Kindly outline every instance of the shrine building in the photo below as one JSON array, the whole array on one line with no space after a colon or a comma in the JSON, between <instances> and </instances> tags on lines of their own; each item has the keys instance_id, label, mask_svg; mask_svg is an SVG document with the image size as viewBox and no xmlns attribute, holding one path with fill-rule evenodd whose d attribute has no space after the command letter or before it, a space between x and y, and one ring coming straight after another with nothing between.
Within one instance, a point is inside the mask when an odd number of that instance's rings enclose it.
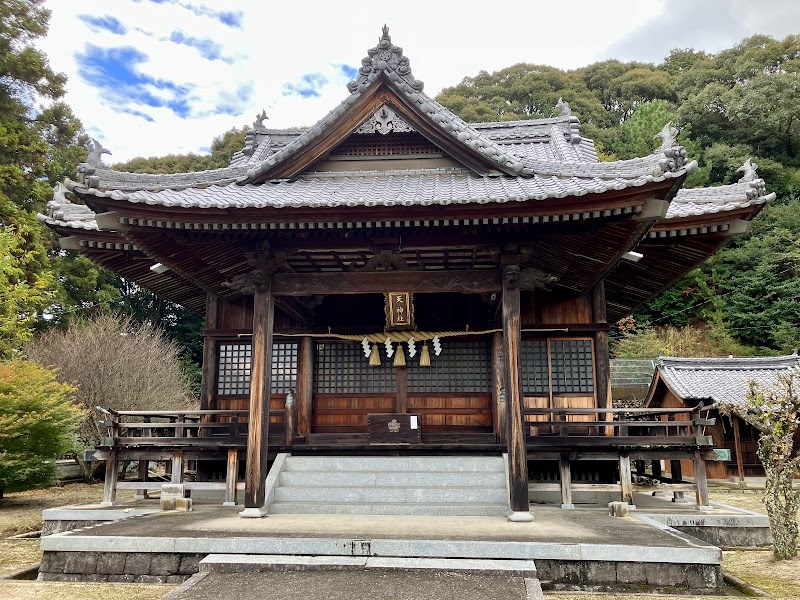
<instances>
[{"instance_id":1,"label":"shrine building","mask_svg":"<svg viewBox=\"0 0 800 600\"><path fill-rule=\"evenodd\" d=\"M752 218L773 198L748 162L738 184L682 190L685 179L698 167L676 141L677 130L667 123L657 152L634 160L602 162L566 102L559 102L554 118L469 124L427 95L406 57L384 29L377 46L369 50L343 101L311 128L269 129L259 116L229 166L209 171L163 175L118 172L100 162L104 150L97 142L76 179L59 186L42 220L60 235L61 248L79 252L122 277L205 316L201 410L169 413L108 413L109 438L100 450L114 468L117 460L172 460L181 483L183 461L227 460L226 500L234 503L236 487L244 487L246 512L260 516L271 499L267 468L280 456L506 457L500 468L509 518L526 519L529 488L542 461L556 461L562 477L562 504L571 505L570 463L590 455L617 465L624 495L631 460L707 460L712 449L699 417L692 432L630 425L629 414L610 405L608 333L613 324L707 259L735 235L748 232ZM107 477L105 501L114 502L116 472ZM160 438L153 430L161 416L172 430Z\"/></svg>"}]
</instances>

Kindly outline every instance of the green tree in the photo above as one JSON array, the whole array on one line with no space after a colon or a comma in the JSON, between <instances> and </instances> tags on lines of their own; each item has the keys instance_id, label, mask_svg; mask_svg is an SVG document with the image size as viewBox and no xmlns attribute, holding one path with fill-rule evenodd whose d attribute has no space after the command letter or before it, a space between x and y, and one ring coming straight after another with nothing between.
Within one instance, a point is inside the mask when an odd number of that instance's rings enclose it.
<instances>
[{"instance_id":1,"label":"green tree","mask_svg":"<svg viewBox=\"0 0 800 600\"><path fill-rule=\"evenodd\" d=\"M212 142L210 155L200 155L192 153L178 155L173 154L160 157L137 157L125 162L115 164L114 168L118 170L139 173L151 173L164 174L199 171L221 168L229 165L234 153L243 149L247 128L234 128L216 137Z\"/></svg>"},{"instance_id":2,"label":"green tree","mask_svg":"<svg viewBox=\"0 0 800 600\"><path fill-rule=\"evenodd\" d=\"M12 226L0 225L0 360L14 357L25 342L31 338L38 320L38 314L55 299L54 287L55 281L51 271L39 266L46 261L46 256L41 245L32 244L27 240L24 231ZM31 228L28 232L36 232L35 224L24 224Z\"/></svg>"},{"instance_id":3,"label":"green tree","mask_svg":"<svg viewBox=\"0 0 800 600\"><path fill-rule=\"evenodd\" d=\"M72 386L56 381L56 372L27 361L0 362L0 499L4 490L20 490L50 483L54 480L55 472L54 460L74 449L74 431L81 419L81 413L72 402L74 390Z\"/></svg>"}]
</instances>

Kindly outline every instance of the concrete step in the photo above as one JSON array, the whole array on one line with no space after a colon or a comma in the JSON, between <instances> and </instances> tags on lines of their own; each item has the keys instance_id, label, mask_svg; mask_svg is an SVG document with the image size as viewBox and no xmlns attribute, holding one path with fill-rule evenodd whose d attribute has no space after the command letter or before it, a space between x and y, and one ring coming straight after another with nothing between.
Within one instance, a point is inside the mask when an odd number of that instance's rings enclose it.
<instances>
[{"instance_id":1,"label":"concrete step","mask_svg":"<svg viewBox=\"0 0 800 600\"><path fill-rule=\"evenodd\" d=\"M272 502L269 508L270 514L328 514L421 515L444 516L504 516L507 512L508 508L506 503L398 503L347 503L335 502L331 503L319 502Z\"/></svg>"},{"instance_id":2,"label":"concrete step","mask_svg":"<svg viewBox=\"0 0 800 600\"><path fill-rule=\"evenodd\" d=\"M275 489L275 502L336 502L359 503L411 503L450 502L465 503L469 502L488 503L502 503L505 499L506 493L505 488L495 487L450 487L446 488L424 487L402 487L398 486L382 487L358 487L344 486L340 487L316 486L281 486Z\"/></svg>"},{"instance_id":3,"label":"concrete step","mask_svg":"<svg viewBox=\"0 0 800 600\"><path fill-rule=\"evenodd\" d=\"M371 457L349 456L323 457L319 456L291 456L286 459L285 471L307 471L330 472L336 471L401 472L442 472L446 473L461 472L504 472L504 465L501 457L449 456L423 457L412 456L406 457L383 457L377 456Z\"/></svg>"},{"instance_id":4,"label":"concrete step","mask_svg":"<svg viewBox=\"0 0 800 600\"><path fill-rule=\"evenodd\" d=\"M493 559L472 559L381 557L325 556L261 555L243 554L210 554L199 562L199 572L212 572L225 573L309 570L343 570L352 569L416 571L435 571L495 575L504 575L531 578L536 578L536 569L533 560Z\"/></svg>"},{"instance_id":5,"label":"concrete step","mask_svg":"<svg viewBox=\"0 0 800 600\"><path fill-rule=\"evenodd\" d=\"M328 471L285 471L280 474L280 486L346 486L363 487L374 486L387 487L391 486L414 487L492 487L505 488L505 475L502 471L484 472L410 472L406 471L392 472L344 471L332 472Z\"/></svg>"}]
</instances>

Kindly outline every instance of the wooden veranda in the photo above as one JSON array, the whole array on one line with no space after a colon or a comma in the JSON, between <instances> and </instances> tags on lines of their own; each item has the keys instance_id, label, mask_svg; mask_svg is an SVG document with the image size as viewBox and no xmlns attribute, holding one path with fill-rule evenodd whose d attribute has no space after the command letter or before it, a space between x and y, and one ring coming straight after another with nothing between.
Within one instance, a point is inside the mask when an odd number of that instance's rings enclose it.
<instances>
[{"instance_id":1,"label":"wooden veranda","mask_svg":"<svg viewBox=\"0 0 800 600\"><path fill-rule=\"evenodd\" d=\"M708 506L708 491L705 474L705 461L716 459L706 427L715 425L707 415L714 406L700 406L683 409L581 409L557 408L524 410L526 461L555 460L559 463L559 485L529 483L526 490L561 491L562 506L572 506L572 491L619 490L621 500L631 503L634 489L631 463L650 463L652 477L659 482L657 490L671 492L680 499L686 491L696 492L698 506ZM145 496L148 490L159 489L163 482L148 479L150 461L169 463L170 483L182 483L186 490L224 490L226 504L235 504L237 491L245 488L239 477L239 462L247 448L249 411L234 410L138 411L115 411L98 407L106 434L97 456L108 461L103 502L113 505L117 489L135 489ZM267 460L273 459L278 453L312 454L370 454L379 450L366 434L311 434L304 439L298 436L293 398L291 393L283 410L271 410L272 425ZM422 430L419 442L392 444L391 451L402 454L458 453L497 454L506 448L494 434L466 433L429 433ZM574 484L571 475L571 464L581 460L612 461L618 464L618 484ZM186 465L190 460L196 464L212 460L226 460L224 481L196 481L186 479ZM121 462L138 462L138 479L118 478ZM681 481L680 460L692 460L694 467L694 483ZM661 461L670 461L672 477L661 482ZM380 452L386 452L386 443L380 443Z\"/></svg>"}]
</instances>

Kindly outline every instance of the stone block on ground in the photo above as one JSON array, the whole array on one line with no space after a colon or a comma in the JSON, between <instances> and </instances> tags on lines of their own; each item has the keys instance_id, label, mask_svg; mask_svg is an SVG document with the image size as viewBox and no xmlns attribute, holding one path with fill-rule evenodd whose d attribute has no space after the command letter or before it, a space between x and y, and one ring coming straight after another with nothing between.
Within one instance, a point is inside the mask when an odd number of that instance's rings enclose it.
<instances>
[{"instance_id":1,"label":"stone block on ground","mask_svg":"<svg viewBox=\"0 0 800 600\"><path fill-rule=\"evenodd\" d=\"M98 556L96 552L68 552L66 558L64 572L75 574L85 574L96 573Z\"/></svg>"},{"instance_id":2,"label":"stone block on ground","mask_svg":"<svg viewBox=\"0 0 800 600\"><path fill-rule=\"evenodd\" d=\"M150 574L152 555L151 553L140 552L142 553L131 553L127 554L124 572L125 574L138 575Z\"/></svg>"},{"instance_id":3,"label":"stone block on ground","mask_svg":"<svg viewBox=\"0 0 800 600\"><path fill-rule=\"evenodd\" d=\"M181 557L180 566L178 570L178 574L183 575L192 575L199 572L199 562L205 556L200 554L183 554Z\"/></svg>"},{"instance_id":4,"label":"stone block on ground","mask_svg":"<svg viewBox=\"0 0 800 600\"><path fill-rule=\"evenodd\" d=\"M608 504L609 510L609 515L615 517L625 517L629 515L629 505L625 502L617 501L613 501Z\"/></svg>"},{"instance_id":5,"label":"stone block on ground","mask_svg":"<svg viewBox=\"0 0 800 600\"><path fill-rule=\"evenodd\" d=\"M192 498L175 498L175 510L182 512L188 512L192 510Z\"/></svg>"},{"instance_id":6,"label":"stone block on ground","mask_svg":"<svg viewBox=\"0 0 800 600\"><path fill-rule=\"evenodd\" d=\"M156 576L165 576L177 574L179 571L181 556L175 553L153 553L151 560L150 574Z\"/></svg>"},{"instance_id":7,"label":"stone block on ground","mask_svg":"<svg viewBox=\"0 0 800 600\"><path fill-rule=\"evenodd\" d=\"M101 574L123 574L126 560L126 556L124 553L114 552L107 552L98 554L96 573Z\"/></svg>"},{"instance_id":8,"label":"stone block on ground","mask_svg":"<svg viewBox=\"0 0 800 600\"><path fill-rule=\"evenodd\" d=\"M622 585L641 584L646 584L647 581L645 567L645 563L629 562L617 562L617 582Z\"/></svg>"}]
</instances>

